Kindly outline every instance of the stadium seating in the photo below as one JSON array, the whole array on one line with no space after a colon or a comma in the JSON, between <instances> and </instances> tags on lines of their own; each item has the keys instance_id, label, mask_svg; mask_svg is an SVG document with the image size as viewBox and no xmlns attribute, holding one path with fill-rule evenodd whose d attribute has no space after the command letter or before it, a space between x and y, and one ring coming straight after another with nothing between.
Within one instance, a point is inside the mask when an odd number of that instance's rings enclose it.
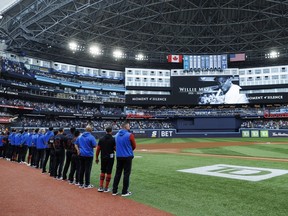
<instances>
[{"instance_id":1,"label":"stadium seating","mask_svg":"<svg viewBox=\"0 0 288 216\"><path fill-rule=\"evenodd\" d=\"M241 106L181 106L177 105L171 106L161 106L133 107L125 106L125 88L122 76L117 77L119 78L107 76L105 70L96 70L98 75L83 74L72 71L63 71L53 68L27 67L24 63L15 61L4 57L0 57L1 72L0 79L1 94L0 101L0 117L5 117L11 126L20 127L38 127L42 126L67 127L74 126L80 128L85 127L88 123L94 125L96 130L104 130L106 126L113 125L113 129L119 129L122 121L125 119L129 120L132 129L173 129L178 130L179 125L188 120L194 123L194 119L219 117L224 118L234 118L240 120L241 124L237 129L242 128L261 128L278 129L287 128L287 121L274 119L265 119L267 114L279 114L286 113L288 106L284 104L276 106L270 105L249 106L245 105ZM169 70L142 70L127 68L126 73L136 80L137 73L141 75L148 73L155 79L160 82L168 83L170 76ZM159 94L167 92L159 90ZM180 118L182 123L176 121ZM128 85L135 85L128 82ZM1 128L6 127L1 124ZM144 83L146 81L141 78Z\"/></svg>"}]
</instances>

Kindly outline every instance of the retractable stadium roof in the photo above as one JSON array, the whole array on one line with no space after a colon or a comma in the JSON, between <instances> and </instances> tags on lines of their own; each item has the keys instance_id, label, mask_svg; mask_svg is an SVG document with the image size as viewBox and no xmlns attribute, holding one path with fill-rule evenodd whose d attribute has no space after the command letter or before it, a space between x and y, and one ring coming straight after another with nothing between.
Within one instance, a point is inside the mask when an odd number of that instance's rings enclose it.
<instances>
[{"instance_id":1,"label":"retractable stadium roof","mask_svg":"<svg viewBox=\"0 0 288 216\"><path fill-rule=\"evenodd\" d=\"M149 0L54 0L23 0L3 12L3 17L0 21L0 37L6 41L7 49L13 51L23 50L35 53L42 52L55 54L55 49L62 50L67 49L68 42L72 40L84 47L94 43L99 44L106 54L115 48L120 48L130 56L137 52L142 52L150 58L159 61L166 59L166 54L214 54L246 52L252 56L260 55L272 49L276 49L285 54L288 42L288 1L272 0Z\"/></svg>"}]
</instances>

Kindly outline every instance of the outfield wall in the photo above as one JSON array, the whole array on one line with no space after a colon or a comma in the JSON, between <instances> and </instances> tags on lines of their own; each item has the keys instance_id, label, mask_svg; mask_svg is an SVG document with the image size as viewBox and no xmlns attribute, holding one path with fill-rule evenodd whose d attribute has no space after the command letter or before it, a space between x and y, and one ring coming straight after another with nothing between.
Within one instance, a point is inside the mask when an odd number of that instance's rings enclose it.
<instances>
[{"instance_id":1,"label":"outfield wall","mask_svg":"<svg viewBox=\"0 0 288 216\"><path fill-rule=\"evenodd\" d=\"M230 137L242 137L244 138L255 137L253 138L262 137L266 138L271 137L288 137L288 129L284 129L280 130L270 129L251 128L247 129L241 129L237 132L178 132L174 129L160 130L143 130L139 129L137 130L133 130L133 132L136 138L180 138L207 137L212 138L217 137L221 138Z\"/></svg>"},{"instance_id":2,"label":"outfield wall","mask_svg":"<svg viewBox=\"0 0 288 216\"><path fill-rule=\"evenodd\" d=\"M134 134L136 138L180 138L199 137L239 137L241 133L237 132L191 132L178 132L174 129L170 129L164 130L163 129L159 130L144 130L138 129L140 130L133 130L133 134Z\"/></svg>"},{"instance_id":3,"label":"outfield wall","mask_svg":"<svg viewBox=\"0 0 288 216\"><path fill-rule=\"evenodd\" d=\"M242 128L237 132L212 132L208 131L204 132L179 132L175 129L135 129L132 131L136 138L195 138L199 138L203 137L208 138L223 138L227 137L231 138L236 137L250 138L251 137L255 138L260 137L264 138L273 137L288 137L288 129L270 129L252 128L246 129ZM105 131L94 131L93 134L98 139L105 135ZM65 132L69 134L69 128L65 128ZM79 131L83 132L86 130L82 127ZM114 136L118 131L113 131ZM18 127L13 127L17 129L23 129Z\"/></svg>"}]
</instances>

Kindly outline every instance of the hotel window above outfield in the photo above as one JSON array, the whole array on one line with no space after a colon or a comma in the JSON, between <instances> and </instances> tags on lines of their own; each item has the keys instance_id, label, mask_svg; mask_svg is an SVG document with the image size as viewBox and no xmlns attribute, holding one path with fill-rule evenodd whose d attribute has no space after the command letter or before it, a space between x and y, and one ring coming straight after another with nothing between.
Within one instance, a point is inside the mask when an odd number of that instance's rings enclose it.
<instances>
[{"instance_id":1,"label":"hotel window above outfield","mask_svg":"<svg viewBox=\"0 0 288 216\"><path fill-rule=\"evenodd\" d=\"M273 80L278 79L279 79L279 76L277 75L272 75L272 79L275 79Z\"/></svg>"},{"instance_id":2,"label":"hotel window above outfield","mask_svg":"<svg viewBox=\"0 0 288 216\"><path fill-rule=\"evenodd\" d=\"M262 77L258 76L254 79L257 81L262 80Z\"/></svg>"},{"instance_id":3,"label":"hotel window above outfield","mask_svg":"<svg viewBox=\"0 0 288 216\"><path fill-rule=\"evenodd\" d=\"M253 77L248 77L247 81L253 81L254 80Z\"/></svg>"},{"instance_id":4,"label":"hotel window above outfield","mask_svg":"<svg viewBox=\"0 0 288 216\"><path fill-rule=\"evenodd\" d=\"M239 73L239 75L245 75L245 70L240 70Z\"/></svg>"}]
</instances>

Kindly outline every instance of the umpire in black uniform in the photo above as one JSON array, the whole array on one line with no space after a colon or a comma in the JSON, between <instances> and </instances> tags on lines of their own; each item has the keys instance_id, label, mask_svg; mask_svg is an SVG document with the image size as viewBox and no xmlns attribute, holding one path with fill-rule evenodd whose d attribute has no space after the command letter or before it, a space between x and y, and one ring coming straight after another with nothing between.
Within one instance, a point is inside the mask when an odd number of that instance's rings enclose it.
<instances>
[{"instance_id":1,"label":"umpire in black uniform","mask_svg":"<svg viewBox=\"0 0 288 216\"><path fill-rule=\"evenodd\" d=\"M98 143L98 145L96 151L96 157L95 161L98 165L99 161L99 154L101 151L101 168L100 181L99 185L98 192L109 192L109 184L111 179L111 175L114 162L115 155L114 150L115 152L115 145L116 145L114 137L112 135L112 127L107 127L106 130L106 135L101 138ZM106 183L104 188L103 185L105 178L105 173L106 175Z\"/></svg>"}]
</instances>

